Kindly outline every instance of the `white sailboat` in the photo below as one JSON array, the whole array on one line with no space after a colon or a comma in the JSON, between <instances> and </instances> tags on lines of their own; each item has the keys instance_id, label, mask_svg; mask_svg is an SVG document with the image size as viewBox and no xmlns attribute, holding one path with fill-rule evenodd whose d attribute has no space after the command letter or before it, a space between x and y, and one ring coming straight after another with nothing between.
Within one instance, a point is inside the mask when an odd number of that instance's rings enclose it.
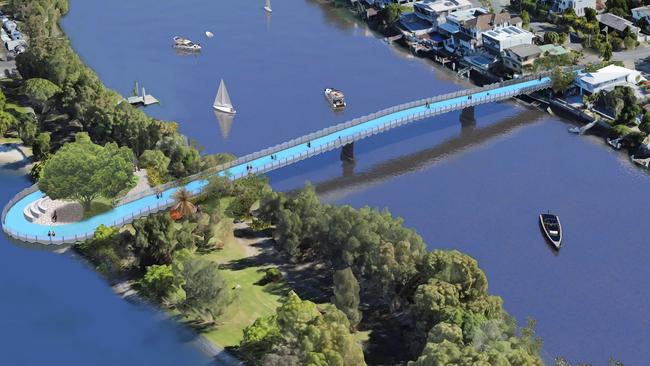
<instances>
[{"instance_id":1,"label":"white sailboat","mask_svg":"<svg viewBox=\"0 0 650 366\"><path fill-rule=\"evenodd\" d=\"M266 0L266 5L264 6L264 10L270 13L272 12L271 6L271 2L270 0Z\"/></svg>"},{"instance_id":2,"label":"white sailboat","mask_svg":"<svg viewBox=\"0 0 650 366\"><path fill-rule=\"evenodd\" d=\"M215 99L214 101L213 108L219 111L226 113L235 114L236 112L232 104L223 79L222 79Z\"/></svg>"}]
</instances>

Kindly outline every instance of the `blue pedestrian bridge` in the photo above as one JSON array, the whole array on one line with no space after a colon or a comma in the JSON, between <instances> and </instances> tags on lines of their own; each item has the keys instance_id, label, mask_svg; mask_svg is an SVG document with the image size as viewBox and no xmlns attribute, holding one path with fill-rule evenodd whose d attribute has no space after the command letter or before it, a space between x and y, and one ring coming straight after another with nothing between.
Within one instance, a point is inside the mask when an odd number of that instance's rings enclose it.
<instances>
[{"instance_id":1,"label":"blue pedestrian bridge","mask_svg":"<svg viewBox=\"0 0 650 366\"><path fill-rule=\"evenodd\" d=\"M228 163L186 178L178 182L172 182L131 196L123 197L116 206L108 211L78 222L44 225L33 222L29 211L39 209L38 204L44 196L36 184L17 194L2 210L2 226L5 233L18 240L33 243L58 245L83 241L92 237L95 231L100 225L120 227L131 222L136 218L167 209L173 205L173 194L180 187L184 187L193 194L199 194L207 185L209 176L217 175L226 176L233 180L252 174L262 174L335 149L342 148L344 153L351 150L353 142L377 134L426 118L487 103L496 102L551 87L551 79L547 73L532 76L460 91L403 104L321 130L298 138L239 158ZM55 231L55 236L48 236L49 231ZM162 197L157 198L159 192L162 192Z\"/></svg>"}]
</instances>

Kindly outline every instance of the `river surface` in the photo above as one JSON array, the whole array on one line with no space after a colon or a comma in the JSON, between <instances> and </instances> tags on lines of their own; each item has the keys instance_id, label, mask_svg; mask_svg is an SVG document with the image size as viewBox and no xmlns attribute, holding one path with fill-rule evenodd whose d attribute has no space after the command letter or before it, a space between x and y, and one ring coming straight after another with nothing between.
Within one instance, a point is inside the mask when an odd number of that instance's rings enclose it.
<instances>
[{"instance_id":1,"label":"river surface","mask_svg":"<svg viewBox=\"0 0 650 366\"><path fill-rule=\"evenodd\" d=\"M488 275L491 293L503 296L506 309L522 323L528 315L536 319L546 361L559 354L576 361L605 365L611 356L630 365L646 364L650 347L649 285L650 265L647 234L649 175L631 166L624 155L612 151L597 138L568 135L566 121L510 102L477 107L473 115L457 112L424 121L355 143L356 165L341 165L336 151L269 174L275 189L292 190L311 180L325 202L387 208L422 235L430 248L454 248L474 256ZM273 16L263 13L263 1L153 0L71 0L71 11L62 24L75 49L108 86L128 96L136 80L163 103L146 110L151 116L178 121L180 130L210 153L226 151L241 155L393 105L467 87L446 72L392 48L342 12L312 0L275 1ZM64 256L17 246L4 239L0 246L1 346L0 359L29 360L23 364L117 364L175 364L192 365L204 362L198 352L187 346L177 327L152 313L116 298L103 280L81 264ZM542 239L536 216L547 209L560 214L565 230L564 246L558 255ZM214 115L211 107L220 78L224 78L238 113L232 121ZM349 108L334 114L325 103L321 90L329 85L345 91ZM204 45L201 55L178 55L171 47L172 36L186 36ZM19 177L3 177L2 202L29 183ZM205 37L204 31L214 32L212 40Z\"/></svg>"}]
</instances>

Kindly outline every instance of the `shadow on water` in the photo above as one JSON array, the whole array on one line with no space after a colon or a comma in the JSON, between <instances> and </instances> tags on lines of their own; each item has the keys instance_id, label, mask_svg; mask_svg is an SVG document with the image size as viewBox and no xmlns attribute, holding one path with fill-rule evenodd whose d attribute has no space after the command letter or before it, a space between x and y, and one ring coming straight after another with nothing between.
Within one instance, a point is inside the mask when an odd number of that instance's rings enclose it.
<instances>
[{"instance_id":1,"label":"shadow on water","mask_svg":"<svg viewBox=\"0 0 650 366\"><path fill-rule=\"evenodd\" d=\"M468 112L461 113L461 133L456 137L447 140L430 148L389 160L376 165L365 171L358 173L354 173L354 163L342 163L342 176L327 180L314 183L317 193L322 197L326 195L359 187L377 184L391 178L423 169L440 160L498 137L520 127L534 123L542 119L544 114L536 110L524 109L524 110L497 123L483 128L476 128L473 116L469 117Z\"/></svg>"}]
</instances>

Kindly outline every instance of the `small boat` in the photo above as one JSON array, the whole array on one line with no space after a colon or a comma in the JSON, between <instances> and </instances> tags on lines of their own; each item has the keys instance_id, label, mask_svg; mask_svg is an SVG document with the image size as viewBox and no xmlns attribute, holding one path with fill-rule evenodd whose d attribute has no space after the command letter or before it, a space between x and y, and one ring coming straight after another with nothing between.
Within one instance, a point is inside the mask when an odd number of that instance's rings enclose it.
<instances>
[{"instance_id":1,"label":"small boat","mask_svg":"<svg viewBox=\"0 0 650 366\"><path fill-rule=\"evenodd\" d=\"M208 38L212 38L214 35L212 32L208 31L206 31L205 34Z\"/></svg>"},{"instance_id":2,"label":"small boat","mask_svg":"<svg viewBox=\"0 0 650 366\"><path fill-rule=\"evenodd\" d=\"M557 250L559 250L561 245L562 237L562 231L560 221L558 216L550 213L540 214L539 217L540 221L540 225L546 237Z\"/></svg>"},{"instance_id":3,"label":"small boat","mask_svg":"<svg viewBox=\"0 0 650 366\"><path fill-rule=\"evenodd\" d=\"M173 47L180 50L187 51L200 51L202 47L201 46L200 44L194 43L188 39L178 36L174 36L176 37L173 37L174 42Z\"/></svg>"},{"instance_id":4,"label":"small boat","mask_svg":"<svg viewBox=\"0 0 650 366\"><path fill-rule=\"evenodd\" d=\"M337 109L346 107L346 104L344 95L341 91L331 88L325 88L324 93L326 98L334 109Z\"/></svg>"},{"instance_id":5,"label":"small boat","mask_svg":"<svg viewBox=\"0 0 650 366\"><path fill-rule=\"evenodd\" d=\"M222 112L232 114L237 113L232 104L227 90L224 82L222 78L216 97L214 101L213 107L214 109Z\"/></svg>"},{"instance_id":6,"label":"small boat","mask_svg":"<svg viewBox=\"0 0 650 366\"><path fill-rule=\"evenodd\" d=\"M264 7L264 10L269 13L272 13L271 5L271 1L270 0L266 0L266 3Z\"/></svg>"},{"instance_id":7,"label":"small boat","mask_svg":"<svg viewBox=\"0 0 650 366\"><path fill-rule=\"evenodd\" d=\"M606 140L608 144L612 147L617 150L619 150L622 148L621 139L622 138L610 139L612 138L607 138Z\"/></svg>"},{"instance_id":8,"label":"small boat","mask_svg":"<svg viewBox=\"0 0 650 366\"><path fill-rule=\"evenodd\" d=\"M575 126L574 127L570 127L568 130L569 132L577 134L580 134L580 128Z\"/></svg>"}]
</instances>

